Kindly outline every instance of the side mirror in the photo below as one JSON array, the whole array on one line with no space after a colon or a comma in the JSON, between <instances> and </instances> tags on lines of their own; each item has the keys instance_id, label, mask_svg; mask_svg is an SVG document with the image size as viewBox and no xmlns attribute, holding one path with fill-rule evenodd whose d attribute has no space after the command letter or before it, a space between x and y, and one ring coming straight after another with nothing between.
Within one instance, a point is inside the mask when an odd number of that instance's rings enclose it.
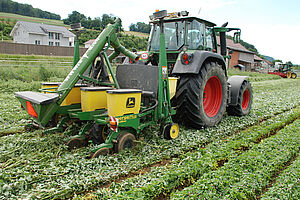
<instances>
[{"instance_id":1,"label":"side mirror","mask_svg":"<svg viewBox=\"0 0 300 200\"><path fill-rule=\"evenodd\" d=\"M234 43L240 43L240 32L235 32L234 35Z\"/></svg>"}]
</instances>

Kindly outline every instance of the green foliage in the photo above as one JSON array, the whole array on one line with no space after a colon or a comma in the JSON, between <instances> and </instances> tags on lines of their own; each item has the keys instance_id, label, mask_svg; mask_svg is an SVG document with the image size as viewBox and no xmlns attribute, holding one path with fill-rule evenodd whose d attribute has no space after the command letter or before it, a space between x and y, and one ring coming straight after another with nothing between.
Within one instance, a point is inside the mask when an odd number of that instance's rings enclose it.
<instances>
[{"instance_id":1,"label":"green foliage","mask_svg":"<svg viewBox=\"0 0 300 200\"><path fill-rule=\"evenodd\" d=\"M0 40L10 40L14 39L10 36L10 33L13 28L15 23L10 21L11 20L5 19L0 19Z\"/></svg>"},{"instance_id":2,"label":"green foliage","mask_svg":"<svg viewBox=\"0 0 300 200\"><path fill-rule=\"evenodd\" d=\"M82 45L87 41L91 39L96 39L101 32L100 31L92 30L87 30L83 32L79 35L79 44Z\"/></svg>"},{"instance_id":3,"label":"green foliage","mask_svg":"<svg viewBox=\"0 0 300 200\"><path fill-rule=\"evenodd\" d=\"M126 48L130 50L132 50L132 48L134 48L140 51L144 51L147 49L147 45L148 39L144 37L140 37L132 35L122 34L124 33L118 33L118 37L120 41L121 44ZM96 39L100 33L100 31L90 30L88 30L80 34L79 39L80 44L82 45L87 41L91 39Z\"/></svg>"},{"instance_id":4,"label":"green foliage","mask_svg":"<svg viewBox=\"0 0 300 200\"><path fill-rule=\"evenodd\" d=\"M147 48L147 44L148 40L147 38L139 37L132 35L122 34L117 35L119 36L120 43L126 48L130 50L133 48L137 49L139 51L145 51Z\"/></svg>"},{"instance_id":5,"label":"green foliage","mask_svg":"<svg viewBox=\"0 0 300 200\"><path fill-rule=\"evenodd\" d=\"M229 159L233 160L238 157L242 153L242 149L248 149L254 146L257 140L263 137L268 137L271 131L273 131L291 122L300 115L300 109L286 113L283 113L262 123L262 124L254 126L225 140L218 140L207 145L205 149L201 149L201 147L195 151L185 154L181 154L179 159L174 159L170 165L156 168L151 170L151 173L145 175L141 175L127 180L117 185L112 185L110 188L101 190L97 193L101 199L152 199L162 193L167 194L176 188L186 184L194 183L196 179L204 178L213 173L212 171L220 168L219 164L222 159L226 163ZM212 178L209 183L195 186L196 190L201 188L202 189L199 193L206 191L217 180ZM188 192L184 192L176 194L175 199L189 199L187 193L190 194L189 188L187 188ZM236 176L231 179L238 180ZM130 188L130 191L125 189ZM197 192L195 196L199 195ZM223 184L218 184L219 186Z\"/></svg>"},{"instance_id":6,"label":"green foliage","mask_svg":"<svg viewBox=\"0 0 300 200\"><path fill-rule=\"evenodd\" d=\"M63 20L64 24L70 25L71 24L80 22L83 27L87 29L99 30L103 30L107 25L108 24L112 24L114 21L116 17L112 15L104 14L103 13L102 17L97 17L93 19L89 18L91 17L86 17L85 15L80 13L76 11L73 11L72 13L68 15L68 18L64 19Z\"/></svg>"},{"instance_id":7,"label":"green foliage","mask_svg":"<svg viewBox=\"0 0 300 200\"><path fill-rule=\"evenodd\" d=\"M12 55L0 54L0 58L2 61L0 64L0 79L5 81L12 80L18 80L26 82L39 81L45 81L49 80L58 79L63 80L70 71L72 67L72 58L60 57L41 56L29 55L28 56L22 55Z\"/></svg>"},{"instance_id":8,"label":"green foliage","mask_svg":"<svg viewBox=\"0 0 300 200\"><path fill-rule=\"evenodd\" d=\"M131 32L132 31L146 33L150 33L151 28L150 24L147 24L143 22L138 22L135 24L131 24L129 28Z\"/></svg>"},{"instance_id":9,"label":"green foliage","mask_svg":"<svg viewBox=\"0 0 300 200\"><path fill-rule=\"evenodd\" d=\"M37 91L40 86L40 81L22 81L14 79L3 80L7 75L9 71L19 74L31 74L35 70L34 77L38 74L40 70L55 71L60 74L68 67L59 67L60 63L51 67L45 67L42 56L41 62L34 67L24 67L4 66L8 68L0 72L0 74L5 73L0 79L0 136L0 199L59 199L72 198L74 194L81 194L95 189L94 195L101 199L118 199L113 197L118 197L122 199L138 197L149 199L163 191L172 191L179 185L192 184L205 177L209 177L211 172L222 168L218 168L218 160L227 158L228 162L224 166L238 159L242 161L243 167L248 167L245 162L249 158L243 155L242 147L247 147L251 150L259 145L252 141L262 136L269 136L273 131L288 124L299 115L299 100L300 96L299 79L293 80L288 79L270 80L252 83L254 90L254 102L249 116L240 117L224 116L222 122L215 127L197 130L189 129L181 126L178 139L169 141L162 139L158 127L151 127L142 132L142 136L137 139L137 147L133 150L94 159L86 159L92 146L85 147L71 151L67 150L65 144L73 135L58 133L42 135L40 130L32 132L23 131L22 127L27 123L29 118L26 112L20 109L20 105L13 93L17 91L32 90ZM282 155L290 158L291 149L299 147L299 140L293 138L293 144L289 135L286 134L274 141L279 148L274 148L274 152L279 152L276 158L269 157L275 166L282 166L277 164L283 162ZM137 175L140 169L144 169L167 158L170 163L165 166L154 166L149 173ZM120 182L114 182L107 188L97 189L101 186L120 177L124 177L130 173L133 177ZM227 181L235 180L236 188L240 187L238 180L241 175L233 173L232 177ZM31 60L37 58L29 56L25 58L18 56L16 60ZM263 172L261 176L265 183L270 175ZM270 149L263 147L261 152L269 155ZM219 180L217 176L216 179L209 179L212 185ZM78 131L81 128L71 123L70 129L75 126ZM296 129L288 128L296 134ZM222 184L207 187L221 186L222 189ZM260 183L252 186L257 188ZM10 60L14 57L7 56ZM241 196L245 190L241 190ZM54 80L50 76L50 81ZM256 160L263 158L257 157ZM268 141L264 140L263 144Z\"/></svg>"},{"instance_id":10,"label":"green foliage","mask_svg":"<svg viewBox=\"0 0 300 200\"><path fill-rule=\"evenodd\" d=\"M278 59L276 59L272 61L273 65L277 62L279 62L283 63L282 60Z\"/></svg>"},{"instance_id":11,"label":"green foliage","mask_svg":"<svg viewBox=\"0 0 300 200\"><path fill-rule=\"evenodd\" d=\"M64 19L63 20L64 24L70 25L70 24L82 22L80 21L87 18L86 17L85 15L80 13L76 11L73 11L72 13L68 15L68 18Z\"/></svg>"},{"instance_id":12,"label":"green foliage","mask_svg":"<svg viewBox=\"0 0 300 200\"><path fill-rule=\"evenodd\" d=\"M55 14L47 11L42 11L41 9L35 8L28 4L24 4L16 2L9 0L1 0L0 3L0 12L13 13L22 15L26 16L42 18L47 19L52 19L59 20L61 19L60 15Z\"/></svg>"},{"instance_id":13,"label":"green foliage","mask_svg":"<svg viewBox=\"0 0 300 200\"><path fill-rule=\"evenodd\" d=\"M258 144L253 145L250 150L243 153L239 156L231 158L228 163L227 163L221 168L208 174L204 174L198 181L191 186L179 192L174 193L171 197L171 199L179 199L188 198L192 199L196 197L200 199L216 197L228 199L255 199L257 195L261 194L263 188L267 186L272 179L273 176L278 172L291 160L298 155L300 142L298 139L300 135L300 120L296 120L295 122L281 130L280 132L273 136L264 140ZM279 199L287 199L282 196L279 193Z\"/></svg>"},{"instance_id":14,"label":"green foliage","mask_svg":"<svg viewBox=\"0 0 300 200\"><path fill-rule=\"evenodd\" d=\"M261 196L261 200L276 199L299 199L300 195L300 189L299 191L300 185L300 157L298 157L295 161L295 162L291 164L288 168L283 171L276 180L272 187L268 189L266 193Z\"/></svg>"},{"instance_id":15,"label":"green foliage","mask_svg":"<svg viewBox=\"0 0 300 200\"><path fill-rule=\"evenodd\" d=\"M272 80L281 79L281 77L276 75L270 74L266 74L257 72L253 72L241 71L237 69L228 69L228 76L239 75L246 76L250 77L247 79L252 82L262 81L267 80Z\"/></svg>"},{"instance_id":16,"label":"green foliage","mask_svg":"<svg viewBox=\"0 0 300 200\"><path fill-rule=\"evenodd\" d=\"M255 46L252 44L246 42L242 40L240 40L240 43L246 48L250 51L254 52L259 55L259 53Z\"/></svg>"},{"instance_id":17,"label":"green foliage","mask_svg":"<svg viewBox=\"0 0 300 200\"><path fill-rule=\"evenodd\" d=\"M59 56L61 57L51 56L35 55L31 54L33 55L9 54L0 54L0 58L2 61L2 63L6 61L4 60L9 60L26 61L38 61L40 62L36 63L37 65L43 63L41 64L45 64L43 62L47 61L50 62L50 61L57 62L71 62L73 61L73 57L65 57Z\"/></svg>"}]
</instances>

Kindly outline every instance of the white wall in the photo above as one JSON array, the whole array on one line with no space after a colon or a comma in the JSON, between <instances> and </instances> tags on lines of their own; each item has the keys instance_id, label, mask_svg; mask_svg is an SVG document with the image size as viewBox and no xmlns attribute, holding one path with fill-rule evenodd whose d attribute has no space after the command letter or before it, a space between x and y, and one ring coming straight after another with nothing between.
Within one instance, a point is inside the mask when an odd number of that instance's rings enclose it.
<instances>
[{"instance_id":1,"label":"white wall","mask_svg":"<svg viewBox=\"0 0 300 200\"><path fill-rule=\"evenodd\" d=\"M29 33L20 25L16 30L14 33L13 38L14 43L33 44L35 44L35 41L38 40L40 41L40 45L49 45L49 42L53 42L53 46L55 46L55 42L59 42L59 46L64 46L69 47L69 42L72 42L72 46L74 46L74 37L69 37L71 38L66 37L62 37L64 36L60 33L60 39L55 39L55 33L53 39L49 39L49 38L48 34L43 35L41 34Z\"/></svg>"},{"instance_id":2,"label":"white wall","mask_svg":"<svg viewBox=\"0 0 300 200\"><path fill-rule=\"evenodd\" d=\"M29 35L25 29L21 26L19 26L14 33L13 38L14 43L22 43L26 44L29 43Z\"/></svg>"},{"instance_id":3,"label":"white wall","mask_svg":"<svg viewBox=\"0 0 300 200\"><path fill-rule=\"evenodd\" d=\"M38 40L40 41L40 45L48 45L47 41L46 40L47 36L38 34L29 33L29 37L28 35L29 40L28 43L31 44L35 44L35 41Z\"/></svg>"}]
</instances>

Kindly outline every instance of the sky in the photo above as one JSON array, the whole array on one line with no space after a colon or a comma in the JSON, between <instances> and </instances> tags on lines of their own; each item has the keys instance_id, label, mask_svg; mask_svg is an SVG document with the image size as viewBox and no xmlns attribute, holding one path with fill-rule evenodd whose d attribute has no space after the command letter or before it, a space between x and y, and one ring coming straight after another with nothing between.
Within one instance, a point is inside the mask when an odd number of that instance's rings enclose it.
<instances>
[{"instance_id":1,"label":"sky","mask_svg":"<svg viewBox=\"0 0 300 200\"><path fill-rule=\"evenodd\" d=\"M226 22L230 22L227 27L236 27L242 29L241 39L255 46L258 50L260 54L270 56L276 59L280 59L284 62L290 61L295 64L300 64L300 4L299 0L201 0L188 0L184 1L166 0L153 0L149 1L133 0L55 0L48 1L33 0L13 0L22 3L31 4L33 7L58 14L64 19L75 10L83 14L92 18L101 16L104 14L112 14L121 18L125 30L128 30L131 23L143 22L148 23L149 17L156 9L163 10L170 12L176 12L185 10L189 11L191 15L213 22L219 26Z\"/></svg>"}]
</instances>

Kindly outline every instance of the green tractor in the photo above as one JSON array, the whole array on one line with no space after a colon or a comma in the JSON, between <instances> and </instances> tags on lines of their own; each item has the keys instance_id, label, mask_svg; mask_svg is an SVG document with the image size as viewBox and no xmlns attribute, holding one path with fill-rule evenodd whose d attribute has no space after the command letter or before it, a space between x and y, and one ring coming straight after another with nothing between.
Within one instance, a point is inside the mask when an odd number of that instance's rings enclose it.
<instances>
[{"instance_id":1,"label":"green tractor","mask_svg":"<svg viewBox=\"0 0 300 200\"><path fill-rule=\"evenodd\" d=\"M177 112L173 119L182 124L195 128L214 126L220 122L226 110L228 114L241 116L249 113L251 108L252 100L252 88L250 82L246 80L246 76L234 76L227 79L227 69L225 59L230 59L227 55L226 40L225 32L235 31L234 36L234 42L238 43L240 39L240 29L236 28L226 28L227 23L218 28L214 23L195 17L189 17L187 10L179 13L170 13L163 20L163 24L160 25L158 20L150 16L152 27L149 40L147 52L142 52L138 54L139 58L138 64L151 65L155 66L159 64L160 46L159 39L161 36L160 32L162 26L165 34L165 46L167 53L167 64L169 76L177 79L177 84L176 91L170 91L176 95L172 98L172 104L176 109ZM220 53L219 53L216 36L220 35Z\"/></svg>"},{"instance_id":2,"label":"green tractor","mask_svg":"<svg viewBox=\"0 0 300 200\"><path fill-rule=\"evenodd\" d=\"M62 83L43 83L41 92L24 91L15 93L22 106L33 119L36 125L45 129L44 134L61 131L72 121L81 124L82 128L77 135L70 139L67 145L71 148L86 146L90 141L93 145L91 150L93 158L113 152L118 152L126 148L132 148L137 137L141 136L145 128L151 125L160 126L162 137L166 139L175 139L179 133L178 123L195 128L199 128L213 126L220 122L226 110L231 115L243 116L250 112L252 101L252 88L250 82L243 76L233 76L228 79L225 59L229 58L226 54L226 32L235 31L234 38L237 43L240 37L240 29L234 28L226 28L226 23L221 27L216 27L213 23L194 17L189 17L188 12L174 13L168 13L164 10L153 13L151 17L152 29L147 52L143 52L136 54L129 51L120 44L116 32L120 29L121 19L116 19L115 23L108 26L97 38L93 44L76 64ZM121 52L129 58L128 62L118 66L114 74L111 63ZM220 35L221 54L219 54L216 39L216 34ZM107 56L109 46L114 48L114 52Z\"/></svg>"}]
</instances>

